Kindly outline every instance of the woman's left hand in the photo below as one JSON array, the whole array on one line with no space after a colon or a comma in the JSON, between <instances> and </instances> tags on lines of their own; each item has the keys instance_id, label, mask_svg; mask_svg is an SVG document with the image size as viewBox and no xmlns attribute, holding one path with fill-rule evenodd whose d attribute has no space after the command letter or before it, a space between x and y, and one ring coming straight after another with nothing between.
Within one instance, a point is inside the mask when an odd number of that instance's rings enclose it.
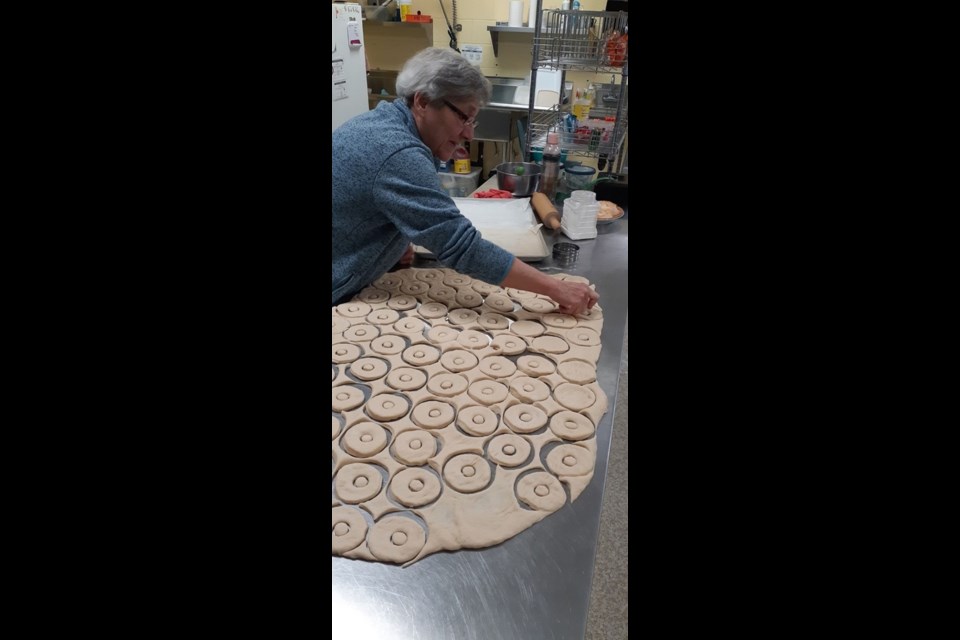
<instances>
[{"instance_id":1,"label":"woman's left hand","mask_svg":"<svg viewBox=\"0 0 960 640\"><path fill-rule=\"evenodd\" d=\"M414 245L410 244L405 252L398 262L398 267L409 267L412 263L414 259Z\"/></svg>"}]
</instances>

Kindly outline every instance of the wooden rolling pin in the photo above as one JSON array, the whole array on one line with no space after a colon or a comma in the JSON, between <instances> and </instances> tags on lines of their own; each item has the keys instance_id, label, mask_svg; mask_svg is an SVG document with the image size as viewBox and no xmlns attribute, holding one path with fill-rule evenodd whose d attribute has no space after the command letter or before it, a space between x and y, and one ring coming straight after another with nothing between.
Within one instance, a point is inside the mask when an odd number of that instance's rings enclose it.
<instances>
[{"instance_id":1,"label":"wooden rolling pin","mask_svg":"<svg viewBox=\"0 0 960 640\"><path fill-rule=\"evenodd\" d=\"M560 217L558 211L546 195L540 192L535 192L531 198L531 204L536 214L545 226L554 230L560 228Z\"/></svg>"}]
</instances>

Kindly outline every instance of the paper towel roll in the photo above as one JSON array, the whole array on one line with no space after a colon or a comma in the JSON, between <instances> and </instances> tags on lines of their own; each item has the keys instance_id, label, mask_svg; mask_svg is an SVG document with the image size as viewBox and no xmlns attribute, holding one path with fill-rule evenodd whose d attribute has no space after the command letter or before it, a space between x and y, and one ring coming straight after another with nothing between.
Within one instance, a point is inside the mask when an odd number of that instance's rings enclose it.
<instances>
[{"instance_id":1,"label":"paper towel roll","mask_svg":"<svg viewBox=\"0 0 960 640\"><path fill-rule=\"evenodd\" d=\"M511 0L509 8L509 15L508 26L513 27L522 27L523 0Z\"/></svg>"}]
</instances>

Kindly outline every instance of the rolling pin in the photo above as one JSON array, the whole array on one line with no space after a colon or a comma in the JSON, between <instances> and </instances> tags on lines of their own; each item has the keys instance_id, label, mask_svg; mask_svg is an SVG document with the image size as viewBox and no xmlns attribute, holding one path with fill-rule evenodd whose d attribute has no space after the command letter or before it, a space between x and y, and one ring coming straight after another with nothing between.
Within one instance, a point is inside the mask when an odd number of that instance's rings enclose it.
<instances>
[{"instance_id":1,"label":"rolling pin","mask_svg":"<svg viewBox=\"0 0 960 640\"><path fill-rule=\"evenodd\" d=\"M558 211L546 195L540 192L536 192L531 197L531 204L536 214L545 226L554 230L560 228L560 217Z\"/></svg>"}]
</instances>

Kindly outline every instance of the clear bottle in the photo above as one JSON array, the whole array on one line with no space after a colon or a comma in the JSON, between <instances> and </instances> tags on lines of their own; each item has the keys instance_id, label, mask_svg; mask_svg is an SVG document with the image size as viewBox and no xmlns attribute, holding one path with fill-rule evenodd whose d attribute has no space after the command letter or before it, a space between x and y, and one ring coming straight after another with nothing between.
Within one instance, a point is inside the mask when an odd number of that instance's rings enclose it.
<instances>
[{"instance_id":1,"label":"clear bottle","mask_svg":"<svg viewBox=\"0 0 960 640\"><path fill-rule=\"evenodd\" d=\"M561 150L559 146L559 134L554 131L547 133L547 143L544 148L543 153L543 177L540 190L552 201L554 201L559 173L559 167L561 156Z\"/></svg>"}]
</instances>

